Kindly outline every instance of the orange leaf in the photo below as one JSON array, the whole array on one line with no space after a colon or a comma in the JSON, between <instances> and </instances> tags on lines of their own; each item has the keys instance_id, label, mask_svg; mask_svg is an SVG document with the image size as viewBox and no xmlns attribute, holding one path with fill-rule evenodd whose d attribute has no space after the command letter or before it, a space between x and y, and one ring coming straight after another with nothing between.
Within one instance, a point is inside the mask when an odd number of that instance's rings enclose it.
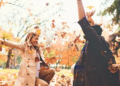
<instances>
[{"instance_id":1,"label":"orange leaf","mask_svg":"<svg viewBox=\"0 0 120 86\"><path fill-rule=\"evenodd\" d=\"M55 26L53 22L52 24L52 28L55 28Z\"/></svg>"},{"instance_id":2,"label":"orange leaf","mask_svg":"<svg viewBox=\"0 0 120 86\"><path fill-rule=\"evenodd\" d=\"M62 22L62 26L63 25L67 24L67 22Z\"/></svg>"},{"instance_id":3,"label":"orange leaf","mask_svg":"<svg viewBox=\"0 0 120 86\"><path fill-rule=\"evenodd\" d=\"M93 6L87 6L87 8L89 8L90 10L95 7Z\"/></svg>"},{"instance_id":4,"label":"orange leaf","mask_svg":"<svg viewBox=\"0 0 120 86\"><path fill-rule=\"evenodd\" d=\"M69 26L66 27L69 28Z\"/></svg>"},{"instance_id":5,"label":"orange leaf","mask_svg":"<svg viewBox=\"0 0 120 86\"><path fill-rule=\"evenodd\" d=\"M44 40L46 39L45 37Z\"/></svg>"},{"instance_id":6,"label":"orange leaf","mask_svg":"<svg viewBox=\"0 0 120 86\"><path fill-rule=\"evenodd\" d=\"M52 21L53 22L55 22L54 18Z\"/></svg>"},{"instance_id":7,"label":"orange leaf","mask_svg":"<svg viewBox=\"0 0 120 86\"><path fill-rule=\"evenodd\" d=\"M75 38L77 39L74 40L74 43L77 43L75 42L80 41L79 38L79 36Z\"/></svg>"},{"instance_id":8,"label":"orange leaf","mask_svg":"<svg viewBox=\"0 0 120 86\"><path fill-rule=\"evenodd\" d=\"M28 11L30 12L31 11L28 7Z\"/></svg>"},{"instance_id":9,"label":"orange leaf","mask_svg":"<svg viewBox=\"0 0 120 86\"><path fill-rule=\"evenodd\" d=\"M37 35L40 35L41 34L41 30L39 29L37 29L36 32Z\"/></svg>"},{"instance_id":10,"label":"orange leaf","mask_svg":"<svg viewBox=\"0 0 120 86\"><path fill-rule=\"evenodd\" d=\"M32 13L30 13L30 16L32 16Z\"/></svg>"},{"instance_id":11,"label":"orange leaf","mask_svg":"<svg viewBox=\"0 0 120 86\"><path fill-rule=\"evenodd\" d=\"M66 33L67 32L62 32L61 34L62 38L64 38Z\"/></svg>"}]
</instances>

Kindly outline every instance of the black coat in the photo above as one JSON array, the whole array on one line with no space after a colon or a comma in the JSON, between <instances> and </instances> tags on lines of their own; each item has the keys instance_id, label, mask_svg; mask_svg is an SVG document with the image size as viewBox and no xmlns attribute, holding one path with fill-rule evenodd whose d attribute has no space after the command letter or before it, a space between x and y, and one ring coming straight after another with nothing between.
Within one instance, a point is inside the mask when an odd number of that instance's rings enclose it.
<instances>
[{"instance_id":1,"label":"black coat","mask_svg":"<svg viewBox=\"0 0 120 86\"><path fill-rule=\"evenodd\" d=\"M85 50L85 86L119 86L119 77L118 72L113 74L109 72L111 71L108 70L108 61L104 59L101 53L101 51L106 51L111 52L108 47L108 44L102 36L97 35L96 31L91 27L86 18L83 18L82 20L78 22L81 26L84 33L88 42L88 43ZM115 58L113 58L114 64L115 62ZM77 85L75 86L80 86L78 85Z\"/></svg>"}]
</instances>

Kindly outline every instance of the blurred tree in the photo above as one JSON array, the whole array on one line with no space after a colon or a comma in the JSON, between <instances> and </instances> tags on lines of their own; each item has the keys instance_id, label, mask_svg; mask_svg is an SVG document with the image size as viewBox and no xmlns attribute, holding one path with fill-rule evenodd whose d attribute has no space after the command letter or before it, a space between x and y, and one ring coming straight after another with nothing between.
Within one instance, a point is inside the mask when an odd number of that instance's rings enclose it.
<instances>
[{"instance_id":1,"label":"blurred tree","mask_svg":"<svg viewBox=\"0 0 120 86\"><path fill-rule=\"evenodd\" d=\"M20 63L22 59L20 55L18 55L16 61L16 63L20 64Z\"/></svg>"},{"instance_id":2,"label":"blurred tree","mask_svg":"<svg viewBox=\"0 0 120 86\"><path fill-rule=\"evenodd\" d=\"M10 58L12 53L12 49L10 49L8 53L8 56L6 57L8 57L6 65L6 68L9 68Z\"/></svg>"},{"instance_id":3,"label":"blurred tree","mask_svg":"<svg viewBox=\"0 0 120 86\"><path fill-rule=\"evenodd\" d=\"M120 0L107 0L103 3L101 4L104 6L109 3L111 4L111 5L107 7L107 8L102 11L98 12L100 13L98 14L103 16L108 14L114 16L112 17L112 21L111 25L117 25L115 24L119 25L118 30L120 30Z\"/></svg>"}]
</instances>

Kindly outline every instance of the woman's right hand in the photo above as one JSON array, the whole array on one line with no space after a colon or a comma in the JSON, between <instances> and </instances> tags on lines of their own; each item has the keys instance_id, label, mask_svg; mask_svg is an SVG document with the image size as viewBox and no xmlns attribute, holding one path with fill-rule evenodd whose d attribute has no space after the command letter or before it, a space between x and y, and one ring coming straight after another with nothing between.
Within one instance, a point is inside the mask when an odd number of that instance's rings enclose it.
<instances>
[{"instance_id":1,"label":"woman's right hand","mask_svg":"<svg viewBox=\"0 0 120 86\"><path fill-rule=\"evenodd\" d=\"M107 68L109 69L111 73L115 73L120 70L119 69L119 68L116 64L114 65L115 64L111 65Z\"/></svg>"}]
</instances>

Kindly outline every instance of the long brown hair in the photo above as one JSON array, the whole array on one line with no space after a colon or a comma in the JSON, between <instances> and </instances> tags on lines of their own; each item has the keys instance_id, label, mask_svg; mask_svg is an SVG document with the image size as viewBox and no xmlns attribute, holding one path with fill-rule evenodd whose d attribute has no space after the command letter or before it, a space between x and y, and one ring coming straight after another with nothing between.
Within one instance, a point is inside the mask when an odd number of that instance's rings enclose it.
<instances>
[{"instance_id":1,"label":"long brown hair","mask_svg":"<svg viewBox=\"0 0 120 86\"><path fill-rule=\"evenodd\" d=\"M25 40L26 42L30 37L30 42L31 40L34 36L37 36L37 34L33 32L32 32L28 33L28 34Z\"/></svg>"}]
</instances>

